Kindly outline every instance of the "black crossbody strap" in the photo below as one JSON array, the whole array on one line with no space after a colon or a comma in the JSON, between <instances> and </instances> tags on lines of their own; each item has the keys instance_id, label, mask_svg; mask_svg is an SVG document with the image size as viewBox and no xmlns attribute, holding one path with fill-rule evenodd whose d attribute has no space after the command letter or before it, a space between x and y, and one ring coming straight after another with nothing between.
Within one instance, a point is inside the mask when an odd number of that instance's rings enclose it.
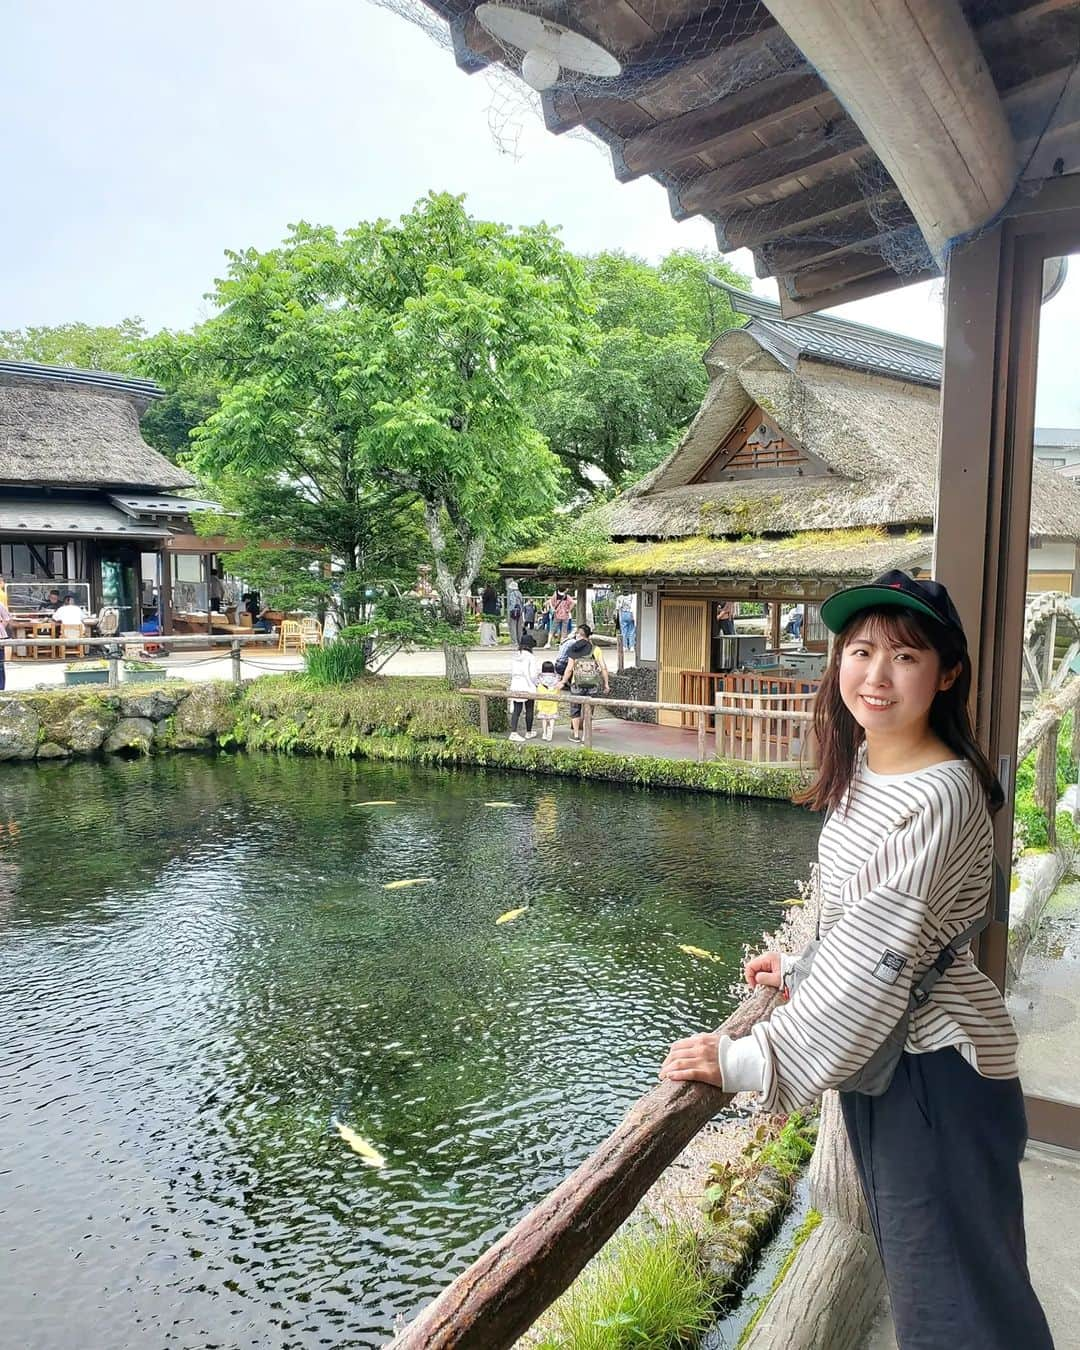
<instances>
[{"instance_id":1,"label":"black crossbody strap","mask_svg":"<svg viewBox=\"0 0 1080 1350\"><path fill-rule=\"evenodd\" d=\"M912 1012L925 1004L929 998L932 990L959 956L959 951L994 920L1007 923L1008 907L1008 887L1002 867L995 861L995 880L992 904L988 910L941 949L936 959L911 991L910 1006Z\"/></svg>"}]
</instances>

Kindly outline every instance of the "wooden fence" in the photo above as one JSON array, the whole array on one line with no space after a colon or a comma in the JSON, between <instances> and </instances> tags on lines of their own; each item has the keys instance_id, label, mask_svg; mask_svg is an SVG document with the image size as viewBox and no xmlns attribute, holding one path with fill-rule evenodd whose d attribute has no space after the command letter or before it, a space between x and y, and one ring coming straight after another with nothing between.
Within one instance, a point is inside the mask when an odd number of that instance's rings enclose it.
<instances>
[{"instance_id":1,"label":"wooden fence","mask_svg":"<svg viewBox=\"0 0 1080 1350\"><path fill-rule=\"evenodd\" d=\"M153 635L65 638L34 637L32 641L12 638L0 639L0 646L20 645L53 648L106 649L105 659L108 663L108 685L119 684L125 658L135 660L135 655L146 647L180 649L204 649L208 647L228 647L232 663L232 678L235 683L241 682L242 647L274 645L275 649L279 641L277 634L253 634L249 636L169 635ZM170 668L162 666L163 675Z\"/></svg>"}]
</instances>

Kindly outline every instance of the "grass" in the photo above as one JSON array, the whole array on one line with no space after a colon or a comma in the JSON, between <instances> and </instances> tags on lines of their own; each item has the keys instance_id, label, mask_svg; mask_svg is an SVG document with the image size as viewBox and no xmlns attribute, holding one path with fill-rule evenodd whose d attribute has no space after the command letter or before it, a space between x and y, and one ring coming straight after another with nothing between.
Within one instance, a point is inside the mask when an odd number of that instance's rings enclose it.
<instances>
[{"instance_id":1,"label":"grass","mask_svg":"<svg viewBox=\"0 0 1080 1350\"><path fill-rule=\"evenodd\" d=\"M1014 812L1019 834L1027 850L1046 850L1049 846L1047 815L1036 804L1034 792L1036 757L1038 750L1033 750L1017 768L1014 798ZM1071 742L1073 714L1069 712L1062 721L1057 742L1057 792L1059 799L1069 784L1075 781L1076 775L1069 758L1069 747ZM1059 848L1080 848L1080 837L1067 812L1058 812L1056 823Z\"/></svg>"},{"instance_id":2,"label":"grass","mask_svg":"<svg viewBox=\"0 0 1080 1350\"><path fill-rule=\"evenodd\" d=\"M361 678L365 674L366 657L363 643L339 640L323 646L310 646L304 651L305 677L312 686L321 687L345 684Z\"/></svg>"},{"instance_id":3,"label":"grass","mask_svg":"<svg viewBox=\"0 0 1080 1350\"><path fill-rule=\"evenodd\" d=\"M672 1225L659 1228L638 1227L613 1240L552 1309L550 1325L536 1350L665 1350L694 1344L711 1319L713 1299L702 1238Z\"/></svg>"}]
</instances>

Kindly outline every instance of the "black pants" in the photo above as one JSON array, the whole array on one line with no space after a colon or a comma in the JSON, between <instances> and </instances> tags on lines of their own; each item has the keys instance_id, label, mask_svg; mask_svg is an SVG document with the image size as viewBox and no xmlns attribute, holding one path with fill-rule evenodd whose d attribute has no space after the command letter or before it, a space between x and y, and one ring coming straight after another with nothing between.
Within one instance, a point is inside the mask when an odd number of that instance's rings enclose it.
<instances>
[{"instance_id":1,"label":"black pants","mask_svg":"<svg viewBox=\"0 0 1080 1350\"><path fill-rule=\"evenodd\" d=\"M1048 1326L1028 1276L1019 1167L1028 1133L1019 1079L995 1080L981 1077L954 1048L927 1054L903 1054L890 1087L881 1097L841 1092L841 1107L884 1266L899 1350L1054 1350Z\"/></svg>"},{"instance_id":2,"label":"black pants","mask_svg":"<svg viewBox=\"0 0 1080 1350\"><path fill-rule=\"evenodd\" d=\"M535 701L531 699L526 700L514 700L512 705L511 726L511 731L516 733L518 729L519 719L524 709L526 731L531 732L533 728Z\"/></svg>"}]
</instances>

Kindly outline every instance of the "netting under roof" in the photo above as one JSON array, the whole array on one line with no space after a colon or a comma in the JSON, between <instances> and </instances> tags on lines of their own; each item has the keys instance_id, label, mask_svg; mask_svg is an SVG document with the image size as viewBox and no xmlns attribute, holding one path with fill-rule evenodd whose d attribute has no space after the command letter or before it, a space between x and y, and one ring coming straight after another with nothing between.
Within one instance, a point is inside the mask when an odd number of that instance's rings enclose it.
<instances>
[{"instance_id":1,"label":"netting under roof","mask_svg":"<svg viewBox=\"0 0 1080 1350\"><path fill-rule=\"evenodd\" d=\"M468 71L486 70L492 89L490 121L500 145L512 150L524 120L539 113L552 131L591 134L609 147L617 177L625 181L650 174L666 187L676 220L699 214L714 223L720 249L751 248L759 275L785 278L790 293L815 294L888 271L904 278L934 273L936 264L897 186L840 102L759 0L520 0L479 4L474 0L372 0L418 24ZM1012 126L1020 178L1038 146L1061 143L1062 157L1053 172L1072 171L1080 136L1080 95L1075 78L1080 57L1080 0L965 0L962 6ZM521 80L522 65L539 93Z\"/></svg>"}]
</instances>

